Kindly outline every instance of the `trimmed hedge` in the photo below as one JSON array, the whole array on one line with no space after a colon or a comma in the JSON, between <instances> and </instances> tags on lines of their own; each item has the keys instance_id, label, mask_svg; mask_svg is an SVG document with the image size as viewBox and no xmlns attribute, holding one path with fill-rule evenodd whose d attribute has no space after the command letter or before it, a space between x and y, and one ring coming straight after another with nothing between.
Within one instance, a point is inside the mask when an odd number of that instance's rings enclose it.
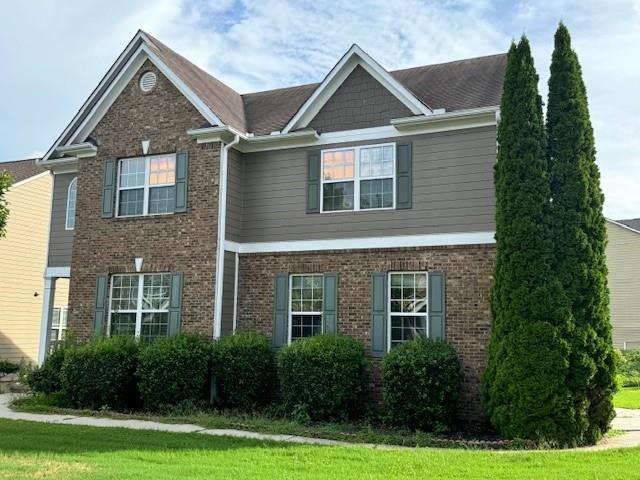
<instances>
[{"instance_id":1,"label":"trimmed hedge","mask_svg":"<svg viewBox=\"0 0 640 480\"><path fill-rule=\"evenodd\" d=\"M422 336L397 346L384 356L382 362L382 380L385 400L390 420L393 424L423 431L440 431L448 429L454 424L456 417L456 407L462 384L461 364L455 349L443 341Z\"/></svg>"},{"instance_id":2,"label":"trimmed hedge","mask_svg":"<svg viewBox=\"0 0 640 480\"><path fill-rule=\"evenodd\" d=\"M620 386L625 387L640 387L640 349L635 349L633 350L625 350L618 351L617 360L617 366Z\"/></svg>"},{"instance_id":3,"label":"trimmed hedge","mask_svg":"<svg viewBox=\"0 0 640 480\"><path fill-rule=\"evenodd\" d=\"M363 411L366 388L367 362L363 345L359 342L349 337L333 334L325 334L299 340L284 348L278 355L278 363L281 398L284 407L289 413L315 421L326 420L339 420L358 417Z\"/></svg>"},{"instance_id":4,"label":"trimmed hedge","mask_svg":"<svg viewBox=\"0 0 640 480\"><path fill-rule=\"evenodd\" d=\"M262 334L247 332L224 337L213 344L212 353L212 370L216 381L218 400L223 407L237 408L249 411L265 405L271 401L277 388L277 373L275 352L270 340Z\"/></svg>"},{"instance_id":5,"label":"trimmed hedge","mask_svg":"<svg viewBox=\"0 0 640 480\"><path fill-rule=\"evenodd\" d=\"M170 409L180 405L201 403L205 400L210 369L210 342L202 336L187 334L179 334L175 336L159 339L140 351L139 364L137 372L138 384L143 405L146 410L153 411L161 411Z\"/></svg>"},{"instance_id":6,"label":"trimmed hedge","mask_svg":"<svg viewBox=\"0 0 640 480\"><path fill-rule=\"evenodd\" d=\"M61 390L75 408L79 408L124 410L134 408L140 403L135 378L139 346L132 338L116 337L94 340L82 346L66 350L65 356L61 371Z\"/></svg>"},{"instance_id":7,"label":"trimmed hedge","mask_svg":"<svg viewBox=\"0 0 640 480\"><path fill-rule=\"evenodd\" d=\"M71 347L59 346L54 348L46 358L42 365L30 371L26 376L26 383L33 392L48 394L61 391L62 385L61 373L66 353Z\"/></svg>"}]
</instances>

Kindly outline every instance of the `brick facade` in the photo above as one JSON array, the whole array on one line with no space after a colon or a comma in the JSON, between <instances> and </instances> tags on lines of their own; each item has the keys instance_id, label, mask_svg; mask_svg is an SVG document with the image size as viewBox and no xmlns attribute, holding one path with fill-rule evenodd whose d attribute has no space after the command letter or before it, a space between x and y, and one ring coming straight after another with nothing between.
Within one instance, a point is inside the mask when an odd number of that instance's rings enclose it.
<instances>
[{"instance_id":1,"label":"brick facade","mask_svg":"<svg viewBox=\"0 0 640 480\"><path fill-rule=\"evenodd\" d=\"M419 271L438 270L446 273L446 338L458 351L463 363L464 383L460 409L462 418L476 420L482 417L480 406L480 376L486 365L487 347L490 329L489 289L495 257L495 245L441 247L354 251L316 252L242 255L240 259L238 312L238 329L257 330L271 336L273 320L274 275L281 273L335 272L339 274L339 302L338 331L360 340L369 350L370 342L371 274L375 272L398 271ZM374 363L372 383L373 389L379 391L379 368Z\"/></svg>"},{"instance_id":2,"label":"brick facade","mask_svg":"<svg viewBox=\"0 0 640 480\"><path fill-rule=\"evenodd\" d=\"M182 321L182 330L203 332L211 336L213 325L218 192L219 144L198 145L185 134L188 129L200 127L207 122L192 105L148 60L114 103L90 135L99 145L96 158L83 158L78 163L78 185L76 225L73 244L69 308L69 326L80 341L90 337L95 305L96 276L103 273L135 272L134 258L143 257L143 271L153 272L174 271L184 273ZM101 219L103 164L106 159L142 155L142 140L150 140L150 154L187 150L189 155L188 213L129 218ZM138 88L139 76L150 69L157 74L157 86L146 95Z\"/></svg>"}]
</instances>

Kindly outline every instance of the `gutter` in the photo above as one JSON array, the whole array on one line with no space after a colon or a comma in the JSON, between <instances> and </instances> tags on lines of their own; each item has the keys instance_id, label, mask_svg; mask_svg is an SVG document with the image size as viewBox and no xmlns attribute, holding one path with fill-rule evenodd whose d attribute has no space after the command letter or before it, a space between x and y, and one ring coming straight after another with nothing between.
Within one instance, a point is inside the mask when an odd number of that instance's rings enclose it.
<instances>
[{"instance_id":1,"label":"gutter","mask_svg":"<svg viewBox=\"0 0 640 480\"><path fill-rule=\"evenodd\" d=\"M222 299L223 291L224 267L224 249L226 234L226 212L227 188L228 153L231 148L240 142L240 135L236 133L233 140L225 145L223 141L220 157L220 161L218 207L218 227L216 253L215 293L214 302L214 323L213 340L220 338L221 332Z\"/></svg>"}]
</instances>

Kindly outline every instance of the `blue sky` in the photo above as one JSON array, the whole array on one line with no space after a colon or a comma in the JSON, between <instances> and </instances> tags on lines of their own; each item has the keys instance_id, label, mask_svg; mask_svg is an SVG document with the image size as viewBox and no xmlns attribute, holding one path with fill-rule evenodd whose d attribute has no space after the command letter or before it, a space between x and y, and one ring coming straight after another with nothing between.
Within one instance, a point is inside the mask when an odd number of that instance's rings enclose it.
<instances>
[{"instance_id":1,"label":"blue sky","mask_svg":"<svg viewBox=\"0 0 640 480\"><path fill-rule=\"evenodd\" d=\"M553 34L560 18L569 26L584 70L606 200L604 213L613 218L640 217L640 121L637 113L640 106L640 0L541 0L531 1L447 0L436 2L420 0L298 1L184 0L86 0L79 2L37 1L4 3L3 17L9 19L0 30L0 106L0 161L38 156L47 150L139 27L143 28L241 93L321 80L352 43L357 43L388 69L394 69L507 51L510 41L525 32L530 38L540 78L540 90L545 98Z\"/></svg>"}]
</instances>

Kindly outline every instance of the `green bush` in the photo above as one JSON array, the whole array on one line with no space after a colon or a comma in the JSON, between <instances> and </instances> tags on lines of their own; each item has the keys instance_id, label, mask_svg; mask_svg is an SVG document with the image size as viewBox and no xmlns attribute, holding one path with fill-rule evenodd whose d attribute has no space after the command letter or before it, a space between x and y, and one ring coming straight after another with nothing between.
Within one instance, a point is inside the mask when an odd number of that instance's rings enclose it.
<instances>
[{"instance_id":1,"label":"green bush","mask_svg":"<svg viewBox=\"0 0 640 480\"><path fill-rule=\"evenodd\" d=\"M636 349L632 350L618 351L618 371L621 387L640 387L640 349Z\"/></svg>"},{"instance_id":2,"label":"green bush","mask_svg":"<svg viewBox=\"0 0 640 480\"><path fill-rule=\"evenodd\" d=\"M353 418L362 415L366 388L367 362L362 344L352 338L334 334L326 334L312 337L293 342L290 346L284 348L278 355L278 368L281 397L285 411L298 418L307 418L314 421Z\"/></svg>"},{"instance_id":3,"label":"green bush","mask_svg":"<svg viewBox=\"0 0 640 480\"><path fill-rule=\"evenodd\" d=\"M21 366L17 364L6 360L0 360L0 378L1 378L6 375L12 374L18 372Z\"/></svg>"},{"instance_id":4,"label":"green bush","mask_svg":"<svg viewBox=\"0 0 640 480\"><path fill-rule=\"evenodd\" d=\"M106 408L117 410L122 410L134 408L139 404L139 398L135 378L139 348L137 342L133 338L123 337L110 338L94 340L82 346L70 349L66 353L61 372L62 391L74 407L79 408L99 409Z\"/></svg>"},{"instance_id":5,"label":"green bush","mask_svg":"<svg viewBox=\"0 0 640 480\"><path fill-rule=\"evenodd\" d=\"M216 383L219 400L222 406L241 409L249 411L257 407L266 405L273 397L277 384L277 373L274 349L270 341L266 336L256 333L239 333L234 335L222 338L213 345L212 354L212 369Z\"/></svg>"},{"instance_id":6,"label":"green bush","mask_svg":"<svg viewBox=\"0 0 640 480\"><path fill-rule=\"evenodd\" d=\"M33 369L26 374L26 383L33 392L48 394L61 391L62 390L61 375L62 367L66 353L71 347L58 346L54 348L46 358L42 365Z\"/></svg>"},{"instance_id":7,"label":"green bush","mask_svg":"<svg viewBox=\"0 0 640 480\"><path fill-rule=\"evenodd\" d=\"M445 342L420 336L414 340L399 345L386 354L382 362L382 380L385 400L391 422L397 425L416 430L440 432L451 427L456 419L456 408L462 381L461 364L455 349Z\"/></svg>"},{"instance_id":8,"label":"green bush","mask_svg":"<svg viewBox=\"0 0 640 480\"><path fill-rule=\"evenodd\" d=\"M175 336L159 339L147 347L141 350L137 374L139 387L143 405L146 410L155 411L169 410L183 403L199 403L205 401L210 368L210 342L201 336L186 334L180 334Z\"/></svg>"}]
</instances>

